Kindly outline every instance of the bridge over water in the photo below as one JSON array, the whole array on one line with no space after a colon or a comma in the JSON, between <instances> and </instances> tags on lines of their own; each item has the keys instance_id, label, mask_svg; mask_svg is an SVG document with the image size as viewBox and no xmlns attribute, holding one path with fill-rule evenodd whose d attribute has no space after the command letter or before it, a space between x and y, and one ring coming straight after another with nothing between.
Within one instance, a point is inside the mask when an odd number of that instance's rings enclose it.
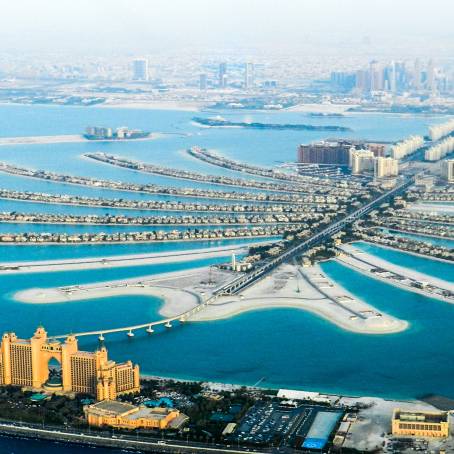
<instances>
[{"instance_id":1,"label":"bridge over water","mask_svg":"<svg viewBox=\"0 0 454 454\"><path fill-rule=\"evenodd\" d=\"M161 326L171 328L173 323L183 323L188 320L191 316L206 308L220 297L226 295L233 295L262 279L274 269L284 262L304 252L340 231L346 226L356 221L393 197L401 194L410 186L414 183L416 177L412 176L403 179L403 181L392 189L373 200L342 219L331 224L327 227L306 240L287 250L277 257L269 261L260 267L250 273L238 277L214 291L211 297L204 301L198 300L201 302L197 306L177 316L141 324L110 329L102 329L71 334L76 337L97 335L102 340L106 334L125 332L130 337L134 337L134 331L145 329L146 332L150 334L154 332L154 328ZM55 338L66 338L69 334L53 336Z\"/></svg>"}]
</instances>

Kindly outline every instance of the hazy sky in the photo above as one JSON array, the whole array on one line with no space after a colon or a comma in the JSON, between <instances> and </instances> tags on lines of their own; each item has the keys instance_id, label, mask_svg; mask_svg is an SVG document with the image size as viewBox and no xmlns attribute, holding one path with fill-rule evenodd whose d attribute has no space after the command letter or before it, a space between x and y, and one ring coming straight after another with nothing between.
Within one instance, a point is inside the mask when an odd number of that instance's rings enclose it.
<instances>
[{"instance_id":1,"label":"hazy sky","mask_svg":"<svg viewBox=\"0 0 454 454\"><path fill-rule=\"evenodd\" d=\"M273 47L291 50L309 46L322 47L328 51L334 51L337 44L345 46L368 42L363 37L369 37L372 45L416 48L429 45L430 52L439 51L446 54L446 47L454 45L454 28L451 21L454 16L454 0L448 0L1 0L0 21L0 43L4 50L18 50L102 52L109 50L134 53L187 47L202 48L264 48Z\"/></svg>"}]
</instances>

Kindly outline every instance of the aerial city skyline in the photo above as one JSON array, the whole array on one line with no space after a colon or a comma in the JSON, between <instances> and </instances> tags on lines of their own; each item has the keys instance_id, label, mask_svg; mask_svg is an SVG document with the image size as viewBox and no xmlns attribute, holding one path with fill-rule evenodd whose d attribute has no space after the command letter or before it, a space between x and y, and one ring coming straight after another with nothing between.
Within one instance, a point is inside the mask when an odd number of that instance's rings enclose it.
<instances>
[{"instance_id":1,"label":"aerial city skyline","mask_svg":"<svg viewBox=\"0 0 454 454\"><path fill-rule=\"evenodd\" d=\"M2 5L0 32L0 453L115 454L122 452L260 454L363 453L454 453L454 364L452 360L454 305L454 54L451 4L442 0L384 0L376 4L358 0L248 1L78 0L19 0Z\"/></svg>"}]
</instances>

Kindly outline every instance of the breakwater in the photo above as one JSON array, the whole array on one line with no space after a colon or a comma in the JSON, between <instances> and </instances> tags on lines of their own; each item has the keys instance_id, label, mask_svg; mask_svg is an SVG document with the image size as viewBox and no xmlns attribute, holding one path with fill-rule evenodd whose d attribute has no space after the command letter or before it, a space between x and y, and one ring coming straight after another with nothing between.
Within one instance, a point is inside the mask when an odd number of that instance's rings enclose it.
<instances>
[{"instance_id":1,"label":"breakwater","mask_svg":"<svg viewBox=\"0 0 454 454\"><path fill-rule=\"evenodd\" d=\"M283 130L306 131L330 131L345 132L352 131L352 128L335 125L322 125L300 124L279 124L271 123L249 122L236 122L230 121L220 118L211 118L193 117L192 121L200 125L214 127L237 127L253 129L274 130Z\"/></svg>"}]
</instances>

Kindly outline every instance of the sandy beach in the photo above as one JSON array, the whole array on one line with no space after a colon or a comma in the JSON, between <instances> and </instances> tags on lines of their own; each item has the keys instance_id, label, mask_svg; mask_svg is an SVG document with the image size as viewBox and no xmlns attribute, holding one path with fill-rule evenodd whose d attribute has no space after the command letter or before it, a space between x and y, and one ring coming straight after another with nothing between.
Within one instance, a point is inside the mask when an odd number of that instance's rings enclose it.
<instances>
[{"instance_id":1,"label":"sandy beach","mask_svg":"<svg viewBox=\"0 0 454 454\"><path fill-rule=\"evenodd\" d=\"M450 303L454 303L452 298L445 297L440 294L436 294L425 289L412 286L404 280L400 281L389 279L383 275L379 275L370 272L371 265L375 268L379 268L419 282L423 282L447 291L454 295L454 285L452 282L422 273L406 267L396 265L377 256L366 252L358 248L351 244L341 245L340 248L348 254L339 256L336 260L342 264L362 273L374 278L405 289L411 291L442 300Z\"/></svg>"},{"instance_id":2,"label":"sandy beach","mask_svg":"<svg viewBox=\"0 0 454 454\"><path fill-rule=\"evenodd\" d=\"M345 330L366 334L386 334L399 332L405 330L408 326L407 322L379 312L373 307L353 296L343 288L326 277L318 265L304 268L288 264L280 266L275 272L255 285L243 291L240 295L221 297L202 311L190 318L191 321L204 321L228 318L245 312L259 310L278 308L295 308L305 310L319 316Z\"/></svg>"},{"instance_id":3,"label":"sandy beach","mask_svg":"<svg viewBox=\"0 0 454 454\"><path fill-rule=\"evenodd\" d=\"M210 273L208 268L201 268L189 271L141 277L132 279L56 288L33 288L21 291L14 295L14 299L23 303L45 304L74 301L123 295L144 295L157 296L163 300L159 313L164 317L177 318L184 315L190 323L223 319L250 311L277 308L294 308L308 311L348 331L365 334L384 334L395 333L405 330L408 326L407 322L379 312L374 308L350 294L343 288L328 279L318 266L304 268L294 265L286 264L281 266L268 277L244 291L239 295L219 297L208 305L200 306L197 312L186 314L211 296L215 290L234 277L231 272L215 270ZM144 320L142 324L157 323L161 321ZM130 327L124 327L125 332Z\"/></svg>"},{"instance_id":4,"label":"sandy beach","mask_svg":"<svg viewBox=\"0 0 454 454\"><path fill-rule=\"evenodd\" d=\"M249 245L224 246L215 248L207 248L184 251L145 254L123 255L77 259L68 259L52 261L10 262L0 263L0 274L7 274L79 270L119 267L148 265L181 262L219 257L229 257L232 253L241 254L246 252Z\"/></svg>"},{"instance_id":5,"label":"sandy beach","mask_svg":"<svg viewBox=\"0 0 454 454\"><path fill-rule=\"evenodd\" d=\"M21 145L44 144L74 143L103 142L111 142L144 141L154 140L165 136L165 134L159 133L152 133L147 137L124 140L111 140L107 139L103 140L89 140L80 135L64 135L42 136L5 137L0 138L0 146Z\"/></svg>"},{"instance_id":6,"label":"sandy beach","mask_svg":"<svg viewBox=\"0 0 454 454\"><path fill-rule=\"evenodd\" d=\"M161 110L168 110L183 111L196 112L206 107L206 102L188 101L167 101L163 100L155 101L149 101L139 100L135 101L109 98L105 103L97 105L98 108L115 108L138 109Z\"/></svg>"},{"instance_id":7,"label":"sandy beach","mask_svg":"<svg viewBox=\"0 0 454 454\"><path fill-rule=\"evenodd\" d=\"M406 209L413 211L430 212L436 212L434 213L440 212L454 214L454 204L445 202L446 203L440 202L423 202L410 204Z\"/></svg>"}]
</instances>

